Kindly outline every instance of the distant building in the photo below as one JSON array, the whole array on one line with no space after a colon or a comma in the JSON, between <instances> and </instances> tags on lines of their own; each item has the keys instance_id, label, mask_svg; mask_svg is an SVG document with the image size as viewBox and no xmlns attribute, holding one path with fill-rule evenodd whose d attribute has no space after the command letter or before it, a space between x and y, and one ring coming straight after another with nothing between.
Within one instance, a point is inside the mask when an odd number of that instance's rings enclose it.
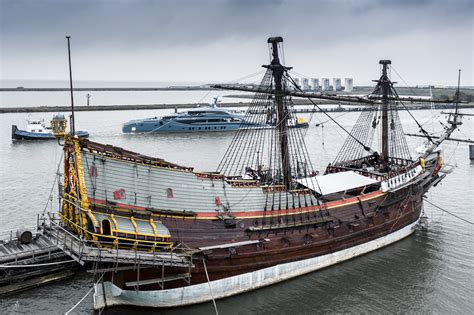
<instances>
[{"instance_id":1,"label":"distant building","mask_svg":"<svg viewBox=\"0 0 474 315\"><path fill-rule=\"evenodd\" d=\"M321 79L322 83L322 89L323 91L327 91L332 90L330 83L330 79L328 78L323 78Z\"/></svg>"},{"instance_id":2,"label":"distant building","mask_svg":"<svg viewBox=\"0 0 474 315\"><path fill-rule=\"evenodd\" d=\"M311 89L309 87L309 80L306 78L302 78L301 81L302 82L301 86L302 84L301 89L303 90L307 90Z\"/></svg>"},{"instance_id":3,"label":"distant building","mask_svg":"<svg viewBox=\"0 0 474 315\"><path fill-rule=\"evenodd\" d=\"M311 81L311 85L313 90L319 91L321 89L319 81L320 80L316 78L312 78Z\"/></svg>"},{"instance_id":4,"label":"distant building","mask_svg":"<svg viewBox=\"0 0 474 315\"><path fill-rule=\"evenodd\" d=\"M345 83L344 87L345 91L349 92L353 90L353 79L351 78L345 78Z\"/></svg>"},{"instance_id":5,"label":"distant building","mask_svg":"<svg viewBox=\"0 0 474 315\"><path fill-rule=\"evenodd\" d=\"M341 79L339 78L333 78L333 86L336 91L341 91L342 89Z\"/></svg>"}]
</instances>

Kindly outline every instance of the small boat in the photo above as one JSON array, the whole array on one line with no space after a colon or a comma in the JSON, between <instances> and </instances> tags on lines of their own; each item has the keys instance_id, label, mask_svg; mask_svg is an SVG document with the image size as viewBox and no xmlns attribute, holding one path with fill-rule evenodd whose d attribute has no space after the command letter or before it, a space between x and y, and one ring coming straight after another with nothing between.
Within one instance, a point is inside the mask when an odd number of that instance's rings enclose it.
<instances>
[{"instance_id":1,"label":"small boat","mask_svg":"<svg viewBox=\"0 0 474 315\"><path fill-rule=\"evenodd\" d=\"M277 127L278 123L278 119L277 115L276 110L269 108L268 108L262 112L258 110L252 112L254 113L251 114L256 114L261 113L265 115L266 117L266 124L267 128L272 128ZM309 127L309 124L304 118L294 115L290 117L288 117L288 122L287 120L288 126L288 128L305 128Z\"/></svg>"},{"instance_id":2,"label":"small boat","mask_svg":"<svg viewBox=\"0 0 474 315\"><path fill-rule=\"evenodd\" d=\"M44 119L27 119L27 125L26 130L22 130L18 129L17 125L12 125L12 139L19 140L49 140L56 139L56 137L49 126L45 126ZM89 133L86 131L78 131L74 134L80 138L85 138L89 137ZM64 118L64 115L55 115L53 118L61 117Z\"/></svg>"},{"instance_id":3,"label":"small boat","mask_svg":"<svg viewBox=\"0 0 474 315\"><path fill-rule=\"evenodd\" d=\"M309 123L304 120L306 119L299 117L301 118L297 118L295 122L292 124L290 123L289 127L292 128L305 128L309 127Z\"/></svg>"}]
</instances>

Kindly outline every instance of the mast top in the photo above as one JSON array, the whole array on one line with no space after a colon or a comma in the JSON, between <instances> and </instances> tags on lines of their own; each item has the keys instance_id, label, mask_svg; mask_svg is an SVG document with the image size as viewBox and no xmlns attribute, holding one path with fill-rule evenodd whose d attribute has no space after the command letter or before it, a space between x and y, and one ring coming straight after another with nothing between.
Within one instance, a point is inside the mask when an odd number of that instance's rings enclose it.
<instances>
[{"instance_id":1,"label":"mast top","mask_svg":"<svg viewBox=\"0 0 474 315\"><path fill-rule=\"evenodd\" d=\"M380 59L379 64L383 65L386 65L391 64L391 60L381 60Z\"/></svg>"},{"instance_id":2,"label":"mast top","mask_svg":"<svg viewBox=\"0 0 474 315\"><path fill-rule=\"evenodd\" d=\"M268 38L267 43L276 43L283 42L283 38L280 36L276 36L278 37L272 37Z\"/></svg>"}]
</instances>

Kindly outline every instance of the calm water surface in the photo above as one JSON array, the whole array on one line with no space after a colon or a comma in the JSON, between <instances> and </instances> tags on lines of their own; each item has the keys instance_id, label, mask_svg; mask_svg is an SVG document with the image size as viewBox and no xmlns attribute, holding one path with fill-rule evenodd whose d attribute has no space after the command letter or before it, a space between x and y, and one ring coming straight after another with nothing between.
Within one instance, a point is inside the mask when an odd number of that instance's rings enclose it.
<instances>
[{"instance_id":1,"label":"calm water surface","mask_svg":"<svg viewBox=\"0 0 474 315\"><path fill-rule=\"evenodd\" d=\"M412 236L381 250L326 269L250 293L217 301L220 314L247 314L378 313L415 313L474 314L474 227L439 211L425 203L425 211L430 219L429 231L418 231ZM35 223L36 213L44 211L62 152L56 142L11 142L11 124L25 125L25 114L1 114L0 122L0 231ZM116 112L81 112L76 114L77 130L88 130L93 141L112 144L185 165L193 166L198 170L214 171L234 134L140 135L125 135L121 133L121 124L130 119L164 114L170 111L120 111ZM73 306L92 287L92 278L85 273L72 279L2 298L0 302L0 314L61 314ZM469 220L474 222L474 164L469 161L468 145L445 143L445 161L458 167L441 183L427 194L431 201ZM315 127L315 123L326 118L315 114L305 137L315 168L321 169L335 157L345 137L343 132L330 123L326 123L324 128ZM210 314L214 312L212 302L200 305L170 310L162 310L122 307L106 310L105 314ZM442 127L438 122L430 123L430 117L438 116L439 112L415 111L414 115L430 130L440 131ZM474 120L465 119L465 123L453 137L474 138ZM345 127L350 128L357 118L359 113L348 113L338 119ZM92 313L92 299L90 295L75 311L85 314ZM416 128L406 113L400 113L406 132L416 132ZM421 144L421 139L408 138L412 151ZM50 119L51 113L39 113L32 117ZM45 208L49 211L57 209L57 200L55 196L52 205ZM197 92L192 98L197 102L203 96Z\"/></svg>"}]
</instances>

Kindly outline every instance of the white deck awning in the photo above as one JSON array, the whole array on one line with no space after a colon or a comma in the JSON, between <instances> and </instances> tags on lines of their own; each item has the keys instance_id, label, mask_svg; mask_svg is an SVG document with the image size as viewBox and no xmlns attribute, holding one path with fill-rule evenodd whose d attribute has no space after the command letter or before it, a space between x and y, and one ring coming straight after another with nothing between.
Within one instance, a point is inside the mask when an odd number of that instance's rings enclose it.
<instances>
[{"instance_id":1,"label":"white deck awning","mask_svg":"<svg viewBox=\"0 0 474 315\"><path fill-rule=\"evenodd\" d=\"M356 173L352 171L348 171L344 172L334 173L329 174L310 177L298 179L297 182L318 193L325 195L338 192L342 192L348 190L370 185L379 182L376 180Z\"/></svg>"}]
</instances>

